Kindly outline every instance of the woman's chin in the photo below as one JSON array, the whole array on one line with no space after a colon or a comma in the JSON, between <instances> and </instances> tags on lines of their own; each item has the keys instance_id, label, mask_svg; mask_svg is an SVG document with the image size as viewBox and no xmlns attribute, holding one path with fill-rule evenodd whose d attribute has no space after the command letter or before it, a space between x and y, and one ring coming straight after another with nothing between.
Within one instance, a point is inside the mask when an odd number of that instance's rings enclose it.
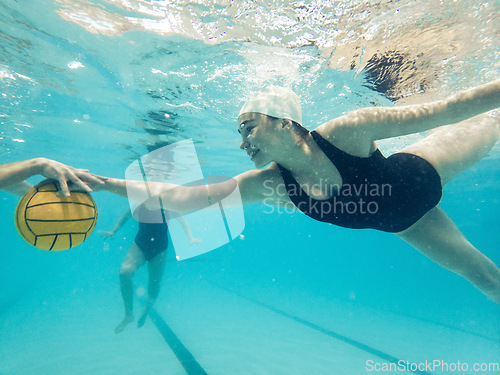
<instances>
[{"instance_id":1,"label":"woman's chin","mask_svg":"<svg viewBox=\"0 0 500 375\"><path fill-rule=\"evenodd\" d=\"M270 164L270 162L266 162L261 160L252 160L254 164L257 169L261 169L265 167L269 164Z\"/></svg>"}]
</instances>

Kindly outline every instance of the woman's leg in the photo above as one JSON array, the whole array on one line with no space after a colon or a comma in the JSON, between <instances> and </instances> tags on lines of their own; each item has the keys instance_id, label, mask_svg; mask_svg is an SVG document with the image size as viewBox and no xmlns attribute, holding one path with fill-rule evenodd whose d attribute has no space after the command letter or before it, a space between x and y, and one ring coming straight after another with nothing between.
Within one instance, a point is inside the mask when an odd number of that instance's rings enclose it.
<instances>
[{"instance_id":1,"label":"woman's leg","mask_svg":"<svg viewBox=\"0 0 500 375\"><path fill-rule=\"evenodd\" d=\"M500 304L500 270L494 263L472 245L464 236L448 216L440 208L435 207L409 229L396 234L431 259L442 266L464 277L494 301ZM494 111L456 124L436 129L432 134L420 141L406 148L402 152L412 153L425 159L434 166L441 178L443 186L465 170L475 164L488 153L498 140L500 133L500 115Z\"/></svg>"},{"instance_id":2,"label":"woman's leg","mask_svg":"<svg viewBox=\"0 0 500 375\"><path fill-rule=\"evenodd\" d=\"M166 251L163 251L148 262L148 273L149 277L148 282L148 298L147 300L140 318L139 319L137 324L138 328L143 326L151 308L155 302L158 296L162 279L164 274L166 262Z\"/></svg>"},{"instance_id":3,"label":"woman's leg","mask_svg":"<svg viewBox=\"0 0 500 375\"><path fill-rule=\"evenodd\" d=\"M467 120L457 124L451 125L436 129L433 133L416 143L407 147L401 151L417 155L423 158L433 165L440 175L443 186L464 171L476 163L488 153L498 140L500 133L500 114L493 111Z\"/></svg>"},{"instance_id":4,"label":"woman's leg","mask_svg":"<svg viewBox=\"0 0 500 375\"><path fill-rule=\"evenodd\" d=\"M134 275L139 268L143 266L146 260L142 252L134 241L130 247L121 266L119 278L120 278L120 288L125 310L125 315L121 323L115 328L115 333L119 333L123 331L127 325L134 320L133 313L133 285L132 280Z\"/></svg>"},{"instance_id":5,"label":"woman's leg","mask_svg":"<svg viewBox=\"0 0 500 375\"><path fill-rule=\"evenodd\" d=\"M495 302L500 303L500 269L488 258L473 246L464 236L441 208L435 207L411 227L397 235L429 258L445 268L464 277Z\"/></svg>"}]
</instances>

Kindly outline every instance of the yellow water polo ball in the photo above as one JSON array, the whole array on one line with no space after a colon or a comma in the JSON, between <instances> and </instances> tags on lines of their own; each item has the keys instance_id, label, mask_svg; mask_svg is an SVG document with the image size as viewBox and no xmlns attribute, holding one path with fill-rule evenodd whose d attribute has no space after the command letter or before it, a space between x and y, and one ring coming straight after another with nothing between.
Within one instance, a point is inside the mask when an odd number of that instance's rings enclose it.
<instances>
[{"instance_id":1,"label":"yellow water polo ball","mask_svg":"<svg viewBox=\"0 0 500 375\"><path fill-rule=\"evenodd\" d=\"M37 185L24 195L18 204L15 215L15 221L18 232L28 243L40 249L54 251L67 250L80 244L87 239L95 227L97 219L97 207L91 195L85 192L71 192L69 197L56 195L58 190L54 182L46 180Z\"/></svg>"}]
</instances>

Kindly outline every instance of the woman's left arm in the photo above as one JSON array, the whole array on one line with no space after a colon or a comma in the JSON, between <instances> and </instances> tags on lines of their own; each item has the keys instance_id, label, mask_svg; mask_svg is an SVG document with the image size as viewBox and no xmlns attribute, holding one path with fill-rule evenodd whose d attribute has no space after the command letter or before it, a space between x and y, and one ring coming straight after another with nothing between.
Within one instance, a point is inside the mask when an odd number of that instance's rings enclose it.
<instances>
[{"instance_id":1,"label":"woman's left arm","mask_svg":"<svg viewBox=\"0 0 500 375\"><path fill-rule=\"evenodd\" d=\"M454 124L483 113L500 107L500 79L492 82L461 92L447 99L424 104L395 107L377 107L365 108L354 111L325 124L330 125L330 129L325 129L327 133L334 128L338 131L344 130L348 132L354 132L370 142L382 139L417 133L435 128L440 126Z\"/></svg>"}]
</instances>

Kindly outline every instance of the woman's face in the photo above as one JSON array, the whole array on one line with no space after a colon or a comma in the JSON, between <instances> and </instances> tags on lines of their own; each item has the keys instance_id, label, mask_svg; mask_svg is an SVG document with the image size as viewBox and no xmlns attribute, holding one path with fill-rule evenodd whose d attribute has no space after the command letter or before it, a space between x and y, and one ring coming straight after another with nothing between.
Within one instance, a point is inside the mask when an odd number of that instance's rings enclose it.
<instances>
[{"instance_id":1,"label":"woman's face","mask_svg":"<svg viewBox=\"0 0 500 375\"><path fill-rule=\"evenodd\" d=\"M280 120L258 113L245 113L238 117L238 131L242 137L240 148L246 151L257 168L261 168L274 161L273 154L276 148L277 138L275 133L276 125Z\"/></svg>"}]
</instances>

